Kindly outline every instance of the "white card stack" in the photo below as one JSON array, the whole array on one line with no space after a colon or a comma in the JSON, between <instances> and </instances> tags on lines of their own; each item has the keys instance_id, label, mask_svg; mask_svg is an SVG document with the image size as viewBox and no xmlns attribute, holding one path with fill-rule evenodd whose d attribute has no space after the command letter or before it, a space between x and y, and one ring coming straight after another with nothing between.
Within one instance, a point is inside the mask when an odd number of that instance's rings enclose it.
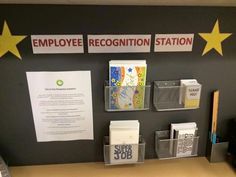
<instances>
[{"instance_id":1,"label":"white card stack","mask_svg":"<svg viewBox=\"0 0 236 177\"><path fill-rule=\"evenodd\" d=\"M138 144L139 140L139 121L137 120L125 120L123 121L110 121L110 125L109 129L110 129L109 135L110 139L110 145L123 144Z\"/></svg>"},{"instance_id":2,"label":"white card stack","mask_svg":"<svg viewBox=\"0 0 236 177\"><path fill-rule=\"evenodd\" d=\"M138 154L139 148L138 150L139 138L139 129L140 125L138 120L125 120L123 121L112 121L110 122L109 133L109 139L111 147L110 148L110 161L112 164L133 163L137 162L138 160Z\"/></svg>"},{"instance_id":3,"label":"white card stack","mask_svg":"<svg viewBox=\"0 0 236 177\"><path fill-rule=\"evenodd\" d=\"M193 150L195 143L195 138L197 134L197 125L195 122L192 122L188 123L179 123L171 124L170 137L170 139L175 139L171 144L170 142L171 147L170 148L171 153L173 153L173 156L180 157L191 156L193 152Z\"/></svg>"},{"instance_id":4,"label":"white card stack","mask_svg":"<svg viewBox=\"0 0 236 177\"><path fill-rule=\"evenodd\" d=\"M196 79L183 79L181 80L180 81L180 85L181 87L180 92L179 103L184 105L185 108L188 108L199 107L200 101L201 88L201 84L198 83Z\"/></svg>"}]
</instances>

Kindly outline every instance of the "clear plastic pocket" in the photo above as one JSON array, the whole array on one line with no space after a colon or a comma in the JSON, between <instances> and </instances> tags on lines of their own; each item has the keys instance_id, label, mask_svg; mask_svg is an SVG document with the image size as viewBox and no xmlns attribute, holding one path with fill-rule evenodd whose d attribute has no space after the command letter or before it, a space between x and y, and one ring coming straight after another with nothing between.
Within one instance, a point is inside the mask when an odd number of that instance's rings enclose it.
<instances>
[{"instance_id":1,"label":"clear plastic pocket","mask_svg":"<svg viewBox=\"0 0 236 177\"><path fill-rule=\"evenodd\" d=\"M190 138L172 139L169 139L169 130L165 130L163 131L156 131L155 134L155 147L156 153L159 159L168 159L186 157L197 156L198 154L198 146L199 136L195 136Z\"/></svg>"},{"instance_id":2,"label":"clear plastic pocket","mask_svg":"<svg viewBox=\"0 0 236 177\"><path fill-rule=\"evenodd\" d=\"M153 102L155 107L157 111L163 111L182 110L195 109L199 108L200 100L201 89L201 85L198 86L198 92L190 92L191 90L195 90L188 87L186 87L180 86L180 81L178 80L176 81L155 81L154 84L154 91ZM197 93L197 96L192 95Z\"/></svg>"},{"instance_id":3,"label":"clear plastic pocket","mask_svg":"<svg viewBox=\"0 0 236 177\"><path fill-rule=\"evenodd\" d=\"M151 86L152 85L148 84L144 86L109 86L107 81L106 80L104 89L105 101L105 110L108 111L136 111L147 110L149 109L150 101L150 94Z\"/></svg>"},{"instance_id":4,"label":"clear plastic pocket","mask_svg":"<svg viewBox=\"0 0 236 177\"><path fill-rule=\"evenodd\" d=\"M140 136L139 140L139 144L124 144L110 145L109 142L109 138L110 137L106 136L104 138L104 159L105 165L115 165L130 164L134 164L143 163L145 158L145 143L144 139Z\"/></svg>"}]
</instances>

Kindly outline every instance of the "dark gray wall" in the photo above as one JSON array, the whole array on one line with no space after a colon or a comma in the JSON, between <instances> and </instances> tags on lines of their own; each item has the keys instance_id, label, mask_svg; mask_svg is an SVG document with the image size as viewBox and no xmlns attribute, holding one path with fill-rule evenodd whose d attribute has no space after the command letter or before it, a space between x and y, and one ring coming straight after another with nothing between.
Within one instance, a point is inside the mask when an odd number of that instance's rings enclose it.
<instances>
[{"instance_id":1,"label":"dark gray wall","mask_svg":"<svg viewBox=\"0 0 236 177\"><path fill-rule=\"evenodd\" d=\"M141 124L141 133L146 141L146 158L156 158L154 147L154 131L158 129L168 129L171 122L197 121L200 137L199 156L205 156L206 145L211 114L211 92L216 89L220 89L219 125L217 130L225 137L227 130L227 119L235 117L236 92L236 38L234 34L223 43L223 57L213 51L201 57L206 42L198 36L198 32L211 32L218 17L220 24L220 31L225 32L236 33L236 8L204 7L148 7L142 6L138 7L132 6L72 6L40 5L0 5L0 25L2 30L4 20L6 19L12 34L27 35L29 36L18 45L23 61L18 60L10 52L0 59L0 153L12 165L80 162L103 161L103 136L108 134L109 120L130 119L138 119ZM91 70L92 78L93 112L95 141L78 141L56 142L37 143L35 133L26 76L25 71L66 71L70 70ZM155 112L152 106L150 111L134 112L123 112L109 113L104 111L103 86L104 80L108 80L108 62L112 59L146 59L148 64L147 81L160 80L172 80L184 78L196 78L203 86L200 109L187 111ZM177 53L149 53L143 54L139 53L127 54L87 54L87 47L84 54L46 54L36 55L32 54L30 34L83 34L86 42L86 34L152 34L152 40L155 33L195 33L193 52Z\"/></svg>"}]
</instances>

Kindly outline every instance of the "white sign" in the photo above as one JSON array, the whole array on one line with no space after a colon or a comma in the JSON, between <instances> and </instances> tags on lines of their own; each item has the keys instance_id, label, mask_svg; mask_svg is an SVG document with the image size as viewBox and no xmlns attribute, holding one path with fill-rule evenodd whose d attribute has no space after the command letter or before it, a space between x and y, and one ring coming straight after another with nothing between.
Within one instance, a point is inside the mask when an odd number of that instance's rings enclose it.
<instances>
[{"instance_id":1,"label":"white sign","mask_svg":"<svg viewBox=\"0 0 236 177\"><path fill-rule=\"evenodd\" d=\"M151 35L88 35L88 53L137 53L145 53L150 52L151 40Z\"/></svg>"},{"instance_id":2,"label":"white sign","mask_svg":"<svg viewBox=\"0 0 236 177\"><path fill-rule=\"evenodd\" d=\"M200 99L201 90L201 86L199 83L198 85L186 86L187 91L186 89L186 95L187 99Z\"/></svg>"},{"instance_id":3,"label":"white sign","mask_svg":"<svg viewBox=\"0 0 236 177\"><path fill-rule=\"evenodd\" d=\"M31 35L31 41L34 55L35 54L43 54L62 53L84 53L83 38L83 36L81 35Z\"/></svg>"},{"instance_id":4,"label":"white sign","mask_svg":"<svg viewBox=\"0 0 236 177\"><path fill-rule=\"evenodd\" d=\"M140 145L136 144L118 144L116 145L112 145L110 148L110 163L113 164L119 164L130 163L134 163L138 161L139 148L143 148L138 146Z\"/></svg>"},{"instance_id":5,"label":"white sign","mask_svg":"<svg viewBox=\"0 0 236 177\"><path fill-rule=\"evenodd\" d=\"M93 124L92 105L91 84L91 80L90 71L68 71L66 72L27 72L27 77L30 96L33 115L36 132L37 142L57 141L64 141L86 139L93 140Z\"/></svg>"},{"instance_id":6,"label":"white sign","mask_svg":"<svg viewBox=\"0 0 236 177\"><path fill-rule=\"evenodd\" d=\"M194 36L194 34L157 34L156 33L155 38L154 52L177 52L192 51Z\"/></svg>"}]
</instances>

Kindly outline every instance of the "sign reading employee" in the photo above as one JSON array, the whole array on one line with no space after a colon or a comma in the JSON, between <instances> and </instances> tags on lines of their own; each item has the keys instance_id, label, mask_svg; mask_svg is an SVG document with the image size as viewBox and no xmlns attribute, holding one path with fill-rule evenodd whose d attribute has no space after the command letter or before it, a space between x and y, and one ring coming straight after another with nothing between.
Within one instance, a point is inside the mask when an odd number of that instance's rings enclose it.
<instances>
[{"instance_id":1,"label":"sign reading employee","mask_svg":"<svg viewBox=\"0 0 236 177\"><path fill-rule=\"evenodd\" d=\"M83 36L84 35L31 35L31 41L34 55L35 54L39 54L66 53L84 53Z\"/></svg>"}]
</instances>

